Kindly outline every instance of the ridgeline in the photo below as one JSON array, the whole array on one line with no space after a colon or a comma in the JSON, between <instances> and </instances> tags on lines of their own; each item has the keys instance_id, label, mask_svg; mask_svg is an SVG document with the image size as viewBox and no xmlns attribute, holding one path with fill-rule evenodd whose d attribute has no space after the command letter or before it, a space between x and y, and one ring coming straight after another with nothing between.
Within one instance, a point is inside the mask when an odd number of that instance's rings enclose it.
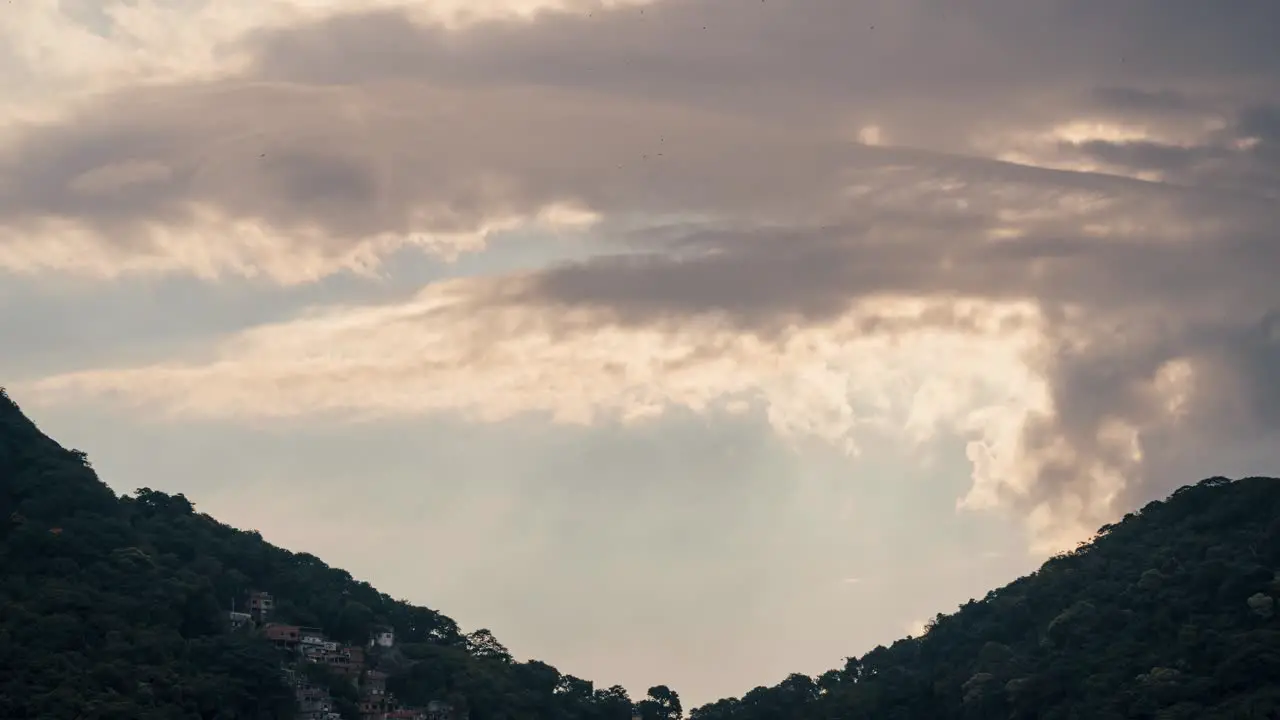
<instances>
[{"instance_id":1,"label":"ridgeline","mask_svg":"<svg viewBox=\"0 0 1280 720\"><path fill-rule=\"evenodd\" d=\"M85 455L45 437L0 389L0 718L7 720L270 720L290 718L325 720L674 720L684 715L677 692L659 685L637 702L621 687L600 688L539 661L518 662L487 629L466 633L442 613L396 600L307 554L289 552L201 513L185 497L144 489L120 498L98 479ZM1047 561L1039 570L931 622L922 636L879 647L817 677L797 676L692 710L690 720L945 720L1272 719L1280 711L1280 480L1210 478L1102 528L1093 542Z\"/></svg>"}]
</instances>

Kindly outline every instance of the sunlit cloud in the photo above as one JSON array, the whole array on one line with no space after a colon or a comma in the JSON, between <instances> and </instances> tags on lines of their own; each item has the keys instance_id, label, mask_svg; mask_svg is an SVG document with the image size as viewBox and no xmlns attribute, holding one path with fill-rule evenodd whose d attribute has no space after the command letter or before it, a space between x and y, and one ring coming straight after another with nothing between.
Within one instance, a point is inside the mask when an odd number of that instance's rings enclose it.
<instances>
[{"instance_id":1,"label":"sunlit cloud","mask_svg":"<svg viewBox=\"0 0 1280 720\"><path fill-rule=\"evenodd\" d=\"M839 317L824 322L792 326L768 335L742 333L712 313L641 327L620 325L600 311L550 309L494 303L512 291L493 281L458 280L431 287L403 304L319 309L294 321L258 327L222 341L205 361L73 373L44 379L22 390L42 403L97 394L171 418L230 418L265 421L327 415L357 420L453 411L486 423L534 413L559 423L644 422L677 408L707 413L756 409L783 437L823 439L856 456L868 438L897 437L923 444L943 434L968 437L974 484L961 506L987 510L1011 499L1033 505L1032 527L1045 543L1080 535L1079 523L1096 523L1126 485L1123 462L1137 462L1131 455L1109 456L1114 445L1133 444L1132 427L1120 423L1105 428L1096 448L1062 442L1034 449L1023 439L1031 424L1054 413L1053 398L1034 357L1044 338L1044 321L1032 304L880 297L869 299ZM1073 495L1062 508L1057 496L1035 498L1035 481L1047 468L1065 463L1077 468L1091 486L1089 506Z\"/></svg>"},{"instance_id":2,"label":"sunlit cloud","mask_svg":"<svg viewBox=\"0 0 1280 720\"><path fill-rule=\"evenodd\" d=\"M0 20L0 71L15 99L0 121L0 273L73 277L87 284L160 276L212 283L243 276L290 288L349 273L375 280L392 254L415 250L448 260L486 252L495 233L535 229L549 238L568 233L592 246L586 262L433 284L395 304L360 305L340 299L291 319L207 340L188 355L130 368L89 368L36 381L29 390L50 403L102 393L177 416L253 420L326 416L353 419L449 414L486 422L535 414L559 423L644 422L675 409L758 415L785 438L819 438L855 455L875 436L921 445L942 437L964 441L973 479L958 508L1012 512L1025 519L1039 550L1071 544L1149 489L1181 437L1276 433L1276 341L1280 112L1274 104L1280 60L1270 33L1280 14L1270 3L1209 15L1188 0L1067 4L996 2L942 11L924 0L768 2L377 2L278 0L274 2L19 3Z\"/></svg>"},{"instance_id":3,"label":"sunlit cloud","mask_svg":"<svg viewBox=\"0 0 1280 720\"><path fill-rule=\"evenodd\" d=\"M0 269L23 275L54 271L98 279L115 279L133 275L154 275L181 271L209 281L228 276L259 277L284 285L313 282L342 270L361 275L377 275L385 257L402 248L415 248L450 261L461 253L481 251L493 234L515 230L581 231L596 222L594 214L569 207L550 205L530 217L489 218L471 230L448 232L380 233L353 238L337 238L320 227L273 228L264 223L230 217L211 207L192 207L183 226L151 224L136 228L132 247L122 248L100 242L98 235L80 223L56 219L45 220L24 231L0 230Z\"/></svg>"}]
</instances>

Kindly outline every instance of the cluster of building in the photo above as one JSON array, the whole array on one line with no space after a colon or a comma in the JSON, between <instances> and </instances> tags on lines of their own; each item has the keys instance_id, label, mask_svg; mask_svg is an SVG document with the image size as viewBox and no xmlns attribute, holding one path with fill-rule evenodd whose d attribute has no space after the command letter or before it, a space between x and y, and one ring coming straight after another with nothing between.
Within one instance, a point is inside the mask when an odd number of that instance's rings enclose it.
<instances>
[{"instance_id":1,"label":"cluster of building","mask_svg":"<svg viewBox=\"0 0 1280 720\"><path fill-rule=\"evenodd\" d=\"M291 675L298 707L298 711L295 717L299 720L342 720L341 715L336 710L328 690L307 682L296 675Z\"/></svg>"},{"instance_id":2,"label":"cluster of building","mask_svg":"<svg viewBox=\"0 0 1280 720\"><path fill-rule=\"evenodd\" d=\"M297 720L341 720L329 691L308 681L300 670L307 664L325 665L338 674L350 680L360 693L360 720L466 720L455 713L451 705L440 701L431 701L425 709L401 705L386 688L387 675L370 666L365 647L336 642L328 639L322 629L271 622L274 600L268 592L254 591L249 595L248 612L230 611L230 620L233 627L251 626L259 630L265 638L294 657L293 667L285 670L294 687L299 709ZM369 650L394 648L395 637L393 628L376 627L368 642Z\"/></svg>"},{"instance_id":3,"label":"cluster of building","mask_svg":"<svg viewBox=\"0 0 1280 720\"><path fill-rule=\"evenodd\" d=\"M328 640L322 629L274 623L266 623L261 629L263 636L278 647L296 654L299 660L315 664L325 665L339 674L358 682L365 665L365 653L362 647L343 644Z\"/></svg>"}]
</instances>

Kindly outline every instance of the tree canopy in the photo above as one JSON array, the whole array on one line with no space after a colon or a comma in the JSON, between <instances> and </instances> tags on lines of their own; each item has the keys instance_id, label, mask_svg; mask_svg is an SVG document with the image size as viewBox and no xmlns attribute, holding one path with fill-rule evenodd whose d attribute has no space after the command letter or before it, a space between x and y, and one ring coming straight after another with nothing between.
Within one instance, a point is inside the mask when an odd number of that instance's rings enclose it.
<instances>
[{"instance_id":1,"label":"tree canopy","mask_svg":"<svg viewBox=\"0 0 1280 720\"><path fill-rule=\"evenodd\" d=\"M1102 529L1091 542L1047 561L1039 570L931 622L922 637L907 638L873 650L815 678L795 674L773 687L759 687L738 698L721 700L693 710L691 720L793 720L974 719L1029 720L1106 719L1196 720L1280 718L1280 621L1273 607L1280 587L1280 480L1257 477L1233 481L1217 476L1186 487Z\"/></svg>"},{"instance_id":2,"label":"tree canopy","mask_svg":"<svg viewBox=\"0 0 1280 720\"><path fill-rule=\"evenodd\" d=\"M228 611L252 589L272 592L277 620L323 629L331 640L363 646L376 626L393 627L397 643L387 687L405 702L421 706L439 699L466 711L472 720L631 720L633 704L621 686L601 689L539 661L517 662L488 629L464 635L453 620L434 610L398 601L309 554L289 552L266 543L257 532L236 530L198 511L189 499L146 488L119 498L98 479L83 452L63 448L38 430L0 390L0 653L0 718L7 720L211 720L292 718L294 692L283 674L280 653L260 635L230 630ZM353 698L335 695L353 719L357 719Z\"/></svg>"}]
</instances>

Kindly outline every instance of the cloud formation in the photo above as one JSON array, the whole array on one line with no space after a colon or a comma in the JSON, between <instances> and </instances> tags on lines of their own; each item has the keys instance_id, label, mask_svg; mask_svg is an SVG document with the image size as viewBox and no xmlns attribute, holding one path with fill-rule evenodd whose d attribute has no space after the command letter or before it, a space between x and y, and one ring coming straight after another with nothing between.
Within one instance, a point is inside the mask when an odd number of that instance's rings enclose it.
<instances>
[{"instance_id":1,"label":"cloud formation","mask_svg":"<svg viewBox=\"0 0 1280 720\"><path fill-rule=\"evenodd\" d=\"M73 102L47 98L0 143L0 270L115 278L142 273L242 274L296 284L346 270L368 271L406 245L445 255L483 251L492 231L530 225L587 234L603 256L516 276L449 281L390 306L321 308L292 322L256 327L211 344L206 359L59 375L35 384L41 394L122 391L129 399L200 415L268 417L334 411L374 414L458 411L483 420L541 411L560 421L646 417L673 405L730 411L759 406L779 432L814 435L852 448L870 431L922 440L942 431L967 437L975 482L963 505L1023 511L1044 543L1082 536L1151 487L1159 453L1185 434L1248 433L1261 440L1276 433L1280 220L1280 52L1269 29L1280 26L1280 6L1258 2L1226 10L1190 0L1092 2L985 0L951 7L918 0L664 1L648 4L563 3L558 10L496 12L467 24L427 1L363 10L225 10L191 52L167 64L163 52Z\"/></svg>"}]
</instances>

